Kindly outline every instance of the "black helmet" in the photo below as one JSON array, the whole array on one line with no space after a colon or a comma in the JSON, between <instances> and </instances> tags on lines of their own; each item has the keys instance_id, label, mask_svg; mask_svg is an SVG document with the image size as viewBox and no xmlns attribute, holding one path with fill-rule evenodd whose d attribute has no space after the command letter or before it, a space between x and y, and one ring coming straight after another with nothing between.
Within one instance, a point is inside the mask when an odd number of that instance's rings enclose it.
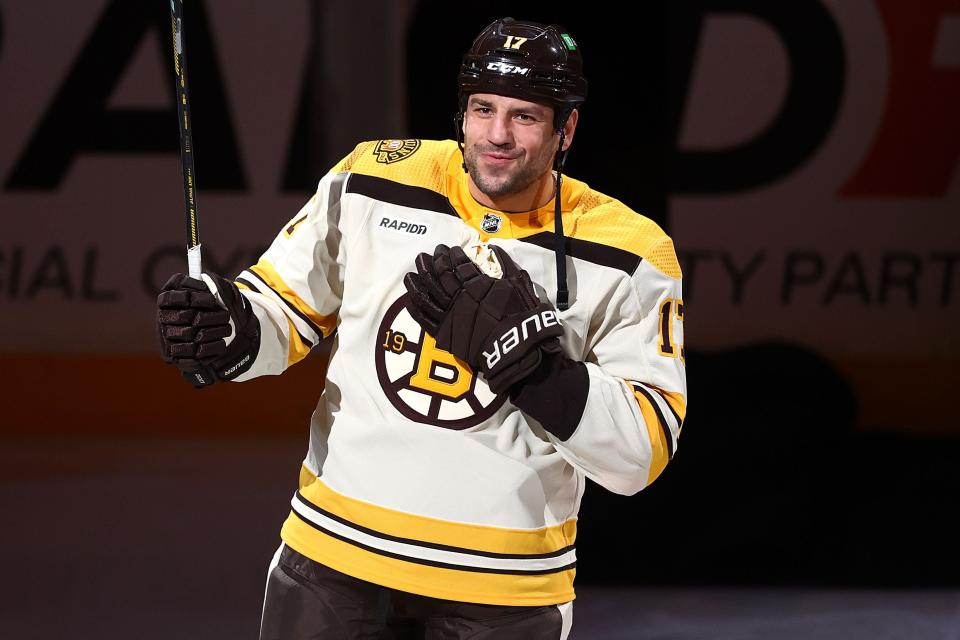
<instances>
[{"instance_id":1,"label":"black helmet","mask_svg":"<svg viewBox=\"0 0 960 640\"><path fill-rule=\"evenodd\" d=\"M504 18L492 23L480 33L463 59L458 79L460 113L465 109L468 96L474 93L491 93L550 104L554 108L556 128L561 128L572 110L584 102L587 95L587 82L583 74L583 60L577 45L565 28L555 24L550 25Z\"/></svg>"}]
</instances>

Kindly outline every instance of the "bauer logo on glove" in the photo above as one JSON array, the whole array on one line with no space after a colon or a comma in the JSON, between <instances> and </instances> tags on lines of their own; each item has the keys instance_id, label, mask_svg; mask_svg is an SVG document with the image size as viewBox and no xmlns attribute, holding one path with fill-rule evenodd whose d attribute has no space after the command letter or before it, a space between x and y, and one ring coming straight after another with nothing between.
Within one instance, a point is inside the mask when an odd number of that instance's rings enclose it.
<instances>
[{"instance_id":1,"label":"bauer logo on glove","mask_svg":"<svg viewBox=\"0 0 960 640\"><path fill-rule=\"evenodd\" d=\"M534 338L544 330L554 326L559 326L560 322L554 310L547 309L533 314L516 325L510 327L510 329L498 338L493 340L491 344L491 350L482 352L487 368L492 370L500 360L520 344Z\"/></svg>"},{"instance_id":2,"label":"bauer logo on glove","mask_svg":"<svg viewBox=\"0 0 960 640\"><path fill-rule=\"evenodd\" d=\"M435 338L438 347L452 354L483 374L491 390L498 394L508 391L536 370L546 353L560 353L559 339L563 331L553 306L538 299L528 273L517 265L503 248L493 244L470 247L471 258L459 247L441 245L436 246L433 256L422 253L415 260L416 273L407 273L403 281L408 292L407 305L410 314Z\"/></svg>"}]
</instances>

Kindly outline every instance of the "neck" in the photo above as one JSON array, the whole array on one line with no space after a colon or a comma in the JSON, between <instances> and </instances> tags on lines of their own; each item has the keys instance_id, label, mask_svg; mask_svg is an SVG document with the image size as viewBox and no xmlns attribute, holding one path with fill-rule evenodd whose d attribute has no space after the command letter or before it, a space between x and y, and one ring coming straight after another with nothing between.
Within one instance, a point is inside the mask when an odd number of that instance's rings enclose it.
<instances>
[{"instance_id":1,"label":"neck","mask_svg":"<svg viewBox=\"0 0 960 640\"><path fill-rule=\"evenodd\" d=\"M555 178L552 170L546 172L537 180L519 192L494 198L480 191L469 174L467 182L470 194L479 204L501 212L512 213L526 212L538 209L549 203L555 197Z\"/></svg>"}]
</instances>

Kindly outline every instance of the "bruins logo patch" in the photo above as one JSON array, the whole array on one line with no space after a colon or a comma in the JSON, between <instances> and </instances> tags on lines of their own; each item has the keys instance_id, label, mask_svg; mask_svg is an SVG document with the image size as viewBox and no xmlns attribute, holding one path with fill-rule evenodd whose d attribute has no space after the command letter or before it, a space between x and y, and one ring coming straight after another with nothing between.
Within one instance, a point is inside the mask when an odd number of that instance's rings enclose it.
<instances>
[{"instance_id":1,"label":"bruins logo patch","mask_svg":"<svg viewBox=\"0 0 960 640\"><path fill-rule=\"evenodd\" d=\"M406 140L381 140L376 144L373 154L377 156L376 161L383 164L389 164L400 161L412 155L420 148L421 142L417 139L408 139Z\"/></svg>"},{"instance_id":2,"label":"bruins logo patch","mask_svg":"<svg viewBox=\"0 0 960 640\"><path fill-rule=\"evenodd\" d=\"M376 368L380 384L386 396L399 413L413 421L455 430L461 430L477 425L492 416L506 401L507 394L496 395L490 390L485 381L473 373L469 366L436 346L435 340L410 315L405 306L407 295L403 294L388 310L380 326L376 346Z\"/></svg>"}]
</instances>

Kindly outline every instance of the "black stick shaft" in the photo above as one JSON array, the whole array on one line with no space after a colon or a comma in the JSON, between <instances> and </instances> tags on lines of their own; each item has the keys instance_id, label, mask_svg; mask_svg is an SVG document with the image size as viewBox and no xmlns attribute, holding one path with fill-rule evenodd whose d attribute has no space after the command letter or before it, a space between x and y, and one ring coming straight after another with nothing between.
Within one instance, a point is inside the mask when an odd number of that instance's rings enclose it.
<instances>
[{"instance_id":1,"label":"black stick shaft","mask_svg":"<svg viewBox=\"0 0 960 640\"><path fill-rule=\"evenodd\" d=\"M185 43L183 27L183 0L170 0L174 51L174 69L176 77L176 87L185 209L188 235L187 249L189 273L191 277L200 278L201 271L199 226L197 204L197 190L192 137L186 61Z\"/></svg>"}]
</instances>

